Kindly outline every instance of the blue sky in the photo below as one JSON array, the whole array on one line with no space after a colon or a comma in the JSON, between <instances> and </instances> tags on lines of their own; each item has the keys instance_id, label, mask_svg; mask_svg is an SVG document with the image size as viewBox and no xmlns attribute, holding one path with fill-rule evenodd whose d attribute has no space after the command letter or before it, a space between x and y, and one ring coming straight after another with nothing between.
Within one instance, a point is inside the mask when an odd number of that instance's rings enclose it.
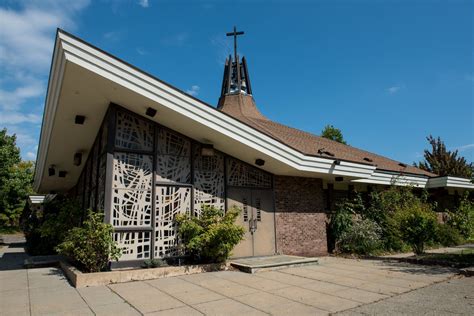
<instances>
[{"instance_id":1,"label":"blue sky","mask_svg":"<svg viewBox=\"0 0 474 316\"><path fill-rule=\"evenodd\" d=\"M69 1L65 0L22 1L0 0L0 125L17 134L23 158L35 159L56 27L60 27L211 104L217 104L221 82L224 58L232 49L232 41L224 35L236 25L246 33L239 41L239 53L247 57L255 100L263 113L272 119L288 125L318 134L327 123L341 129L349 144L408 163L421 159L427 135L441 136L450 149L457 149L471 162L474 158L474 1L401 0L321 1L228 1L82 0Z\"/></svg>"}]
</instances>

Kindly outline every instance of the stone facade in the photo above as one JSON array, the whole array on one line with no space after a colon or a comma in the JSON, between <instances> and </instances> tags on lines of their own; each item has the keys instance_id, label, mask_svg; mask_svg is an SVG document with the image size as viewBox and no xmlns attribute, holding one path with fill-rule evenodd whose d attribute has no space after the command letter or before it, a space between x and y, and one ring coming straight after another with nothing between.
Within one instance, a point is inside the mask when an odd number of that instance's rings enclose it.
<instances>
[{"instance_id":1,"label":"stone facade","mask_svg":"<svg viewBox=\"0 0 474 316\"><path fill-rule=\"evenodd\" d=\"M277 251L283 254L309 256L327 255L327 241L326 226L327 216L325 212L325 202L322 179L280 176L274 176L276 224Z\"/></svg>"}]
</instances>

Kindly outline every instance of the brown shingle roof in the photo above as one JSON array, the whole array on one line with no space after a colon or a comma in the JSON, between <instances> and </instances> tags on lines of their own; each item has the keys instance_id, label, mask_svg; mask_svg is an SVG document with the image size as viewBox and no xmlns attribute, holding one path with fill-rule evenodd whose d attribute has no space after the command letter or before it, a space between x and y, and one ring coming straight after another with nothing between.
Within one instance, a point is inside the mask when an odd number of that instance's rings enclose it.
<instances>
[{"instance_id":1,"label":"brown shingle roof","mask_svg":"<svg viewBox=\"0 0 474 316\"><path fill-rule=\"evenodd\" d=\"M225 95L219 102L218 109L232 116L242 122L279 141L307 155L317 156L375 165L377 169L403 173L408 173L433 177L437 175L421 169L375 154L330 140L307 132L286 126L270 120L260 113L252 97L240 94L238 95Z\"/></svg>"}]
</instances>

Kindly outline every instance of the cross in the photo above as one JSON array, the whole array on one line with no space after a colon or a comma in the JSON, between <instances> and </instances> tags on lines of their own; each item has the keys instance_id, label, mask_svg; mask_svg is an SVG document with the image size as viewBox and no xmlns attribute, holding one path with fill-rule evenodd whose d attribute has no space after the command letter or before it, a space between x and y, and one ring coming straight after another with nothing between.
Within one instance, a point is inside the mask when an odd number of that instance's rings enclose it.
<instances>
[{"instance_id":1,"label":"cross","mask_svg":"<svg viewBox=\"0 0 474 316\"><path fill-rule=\"evenodd\" d=\"M234 26L234 28L233 32L227 33L225 34L228 36L234 36L234 53L236 65L238 63L237 56L237 37L238 35L242 35L245 33L242 31L237 31L236 26Z\"/></svg>"}]
</instances>

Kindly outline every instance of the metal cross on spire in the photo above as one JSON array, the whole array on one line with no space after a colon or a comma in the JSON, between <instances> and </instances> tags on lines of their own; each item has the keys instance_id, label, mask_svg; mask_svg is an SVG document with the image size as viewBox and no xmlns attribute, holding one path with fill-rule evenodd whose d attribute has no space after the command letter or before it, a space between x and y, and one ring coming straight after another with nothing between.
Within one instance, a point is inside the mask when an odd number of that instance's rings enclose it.
<instances>
[{"instance_id":1,"label":"metal cross on spire","mask_svg":"<svg viewBox=\"0 0 474 316\"><path fill-rule=\"evenodd\" d=\"M237 29L235 25L234 28L233 32L227 33L225 34L228 36L233 36L234 38L234 55L236 64L238 64L237 55L237 36L242 35L245 33L242 31L237 31Z\"/></svg>"}]
</instances>

